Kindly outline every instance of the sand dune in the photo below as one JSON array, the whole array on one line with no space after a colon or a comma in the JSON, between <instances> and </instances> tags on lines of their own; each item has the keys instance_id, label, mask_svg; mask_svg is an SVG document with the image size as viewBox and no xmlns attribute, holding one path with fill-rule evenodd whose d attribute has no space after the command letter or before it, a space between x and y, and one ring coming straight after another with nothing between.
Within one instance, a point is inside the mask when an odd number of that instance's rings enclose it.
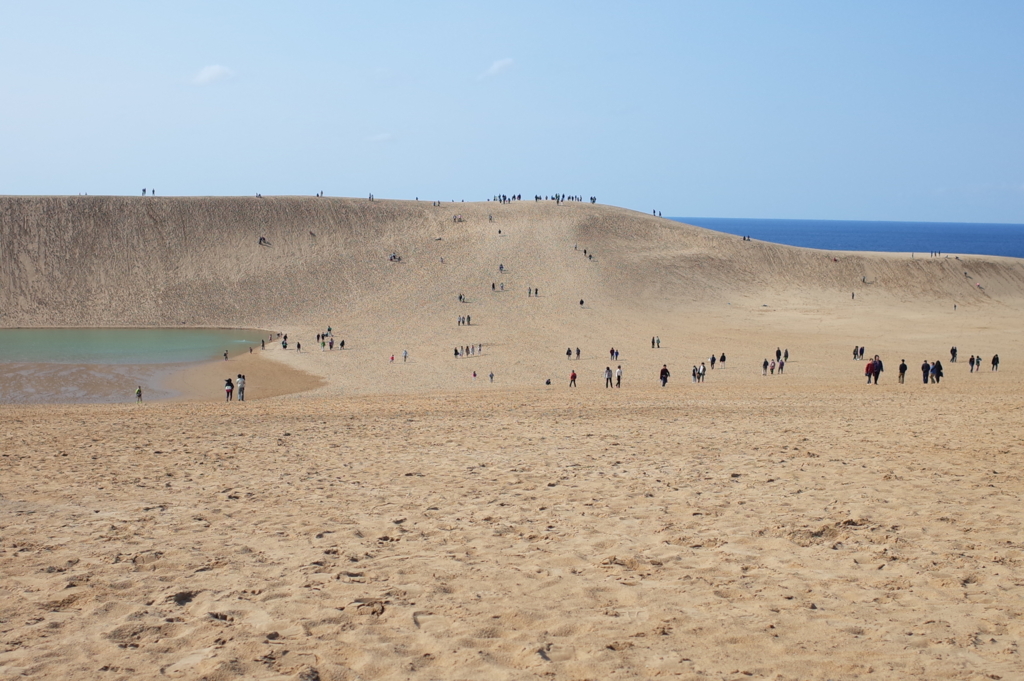
<instances>
[{"instance_id":1,"label":"sand dune","mask_svg":"<svg viewBox=\"0 0 1024 681\"><path fill-rule=\"evenodd\" d=\"M758 243L605 206L537 204L447 204L314 198L192 199L0 198L2 325L178 324L277 328L312 350L314 333L331 324L345 351L284 351L274 343L261 355L196 367L180 378L199 402L0 407L0 676L52 678L304 679L965 679L1020 678L1024 573L1021 542L1024 297L1024 265L1015 259L823 252ZM252 402L223 404L222 378L246 368ZM867 386L854 343L887 361L880 385ZM792 354L784 374L762 376L760 363L779 346ZM728 358L700 384L691 383L690 367L724 351ZM925 358L946 363L943 383L924 385L917 367ZM602 371L622 364L623 388L604 389ZM453 347L482 342L479 356L455 359ZM911 366L905 385L895 381L900 358ZM967 371L971 354L986 358L983 372ZM655 380L663 363L673 372L666 388ZM581 360L566 360L565 347L581 348ZM1004 364L994 373L987 362L998 351ZM570 368L579 372L578 389L567 388ZM959 346L960 363L947 362L950 345Z\"/></svg>"},{"instance_id":2,"label":"sand dune","mask_svg":"<svg viewBox=\"0 0 1024 681\"><path fill-rule=\"evenodd\" d=\"M796 330L792 344L828 325L845 347L882 331L891 338L894 323L921 317L906 333L945 335L954 303L964 312L955 320L1018 316L1024 308L1024 262L1003 258L912 258L910 254L829 253L756 242L612 207L575 203L451 203L313 198L127 198L105 197L0 198L2 326L147 325L229 326L278 329L313 350L315 334L331 325L347 351L322 357L270 351L275 359L330 380L327 392L386 393L462 389L474 369L480 376L495 371L504 386L527 386L564 373L564 348L580 346L587 358L599 361L611 347L621 348L623 359L634 362L654 334L685 354L685 362L729 349L726 343L702 348L704 338ZM454 346L484 344L483 356L453 363ZM387 365L391 355L408 349L411 361L400 372ZM472 325L457 327L456 318L469 314ZM540 298L527 297L530 288L540 288ZM956 344L943 338L936 351ZM211 380L211 397L221 388Z\"/></svg>"}]
</instances>

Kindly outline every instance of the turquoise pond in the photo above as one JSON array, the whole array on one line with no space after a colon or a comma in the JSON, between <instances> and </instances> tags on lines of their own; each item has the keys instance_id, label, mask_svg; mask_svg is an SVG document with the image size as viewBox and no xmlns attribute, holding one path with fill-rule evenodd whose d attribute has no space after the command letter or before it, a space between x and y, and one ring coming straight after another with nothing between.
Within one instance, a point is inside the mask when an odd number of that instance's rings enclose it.
<instances>
[{"instance_id":1,"label":"turquoise pond","mask_svg":"<svg viewBox=\"0 0 1024 681\"><path fill-rule=\"evenodd\" d=\"M247 352L251 346L258 349L261 340L270 337L268 332L249 329L109 328L35 328L31 329L0 329L0 363L100 364L111 365L144 365L200 362L222 358L225 351L232 355Z\"/></svg>"}]
</instances>

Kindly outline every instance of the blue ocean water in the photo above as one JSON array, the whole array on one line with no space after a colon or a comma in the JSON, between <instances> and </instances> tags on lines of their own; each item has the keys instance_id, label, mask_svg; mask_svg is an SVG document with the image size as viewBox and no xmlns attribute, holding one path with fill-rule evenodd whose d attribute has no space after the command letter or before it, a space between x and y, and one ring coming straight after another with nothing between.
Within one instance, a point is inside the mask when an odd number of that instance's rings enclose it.
<instances>
[{"instance_id":1,"label":"blue ocean water","mask_svg":"<svg viewBox=\"0 0 1024 681\"><path fill-rule=\"evenodd\" d=\"M824 250L903 252L994 255L1024 258L1024 225L1016 224L907 222L764 219L679 217L673 220L739 236L749 236L756 240Z\"/></svg>"}]
</instances>

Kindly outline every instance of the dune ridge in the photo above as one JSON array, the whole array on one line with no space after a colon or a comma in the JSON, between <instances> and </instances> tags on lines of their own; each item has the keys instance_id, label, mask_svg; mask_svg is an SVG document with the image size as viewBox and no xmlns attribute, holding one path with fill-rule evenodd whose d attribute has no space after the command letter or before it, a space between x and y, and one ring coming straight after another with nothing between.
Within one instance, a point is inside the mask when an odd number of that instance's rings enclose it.
<instances>
[{"instance_id":1,"label":"dune ridge","mask_svg":"<svg viewBox=\"0 0 1024 681\"><path fill-rule=\"evenodd\" d=\"M824 324L856 333L860 343L864 315L874 320L867 337L887 315L895 325L925 315L913 332L944 331L939 315L956 305L982 315L1018 314L1024 307L1024 262L996 257L913 258L910 254L834 253L756 242L614 207L571 202L455 203L303 197L0 197L0 261L2 326L209 326L270 328L291 334L289 352L271 343L266 356L326 380L325 393L392 393L458 390L495 372L503 386L531 386L564 373L564 347L582 347L584 359L594 363L611 347L619 348L629 371L657 372L658 362L634 363L651 336L660 335L690 362L738 346L730 338ZM347 350L321 356L292 352L301 342L306 352L315 348L315 334L331 326ZM454 347L483 344L483 354L453 363ZM207 397L217 397L224 380L213 367ZM406 350L412 359L401 372L387 365ZM723 340L702 347L711 331ZM458 327L456 318L469 315L472 324Z\"/></svg>"},{"instance_id":2,"label":"dune ridge","mask_svg":"<svg viewBox=\"0 0 1024 681\"><path fill-rule=\"evenodd\" d=\"M744 242L735 237L618 208L580 203L445 203L435 208L430 202L296 197L0 197L0 275L5 284L0 293L3 326L181 325L277 327L341 316L354 308L389 306L393 315L412 315L420 305L448 299L460 286L475 294L480 285L496 278L500 259L514 274L518 289L534 278L560 292L573 288L607 297L610 304L629 305L640 296L673 307L677 298L690 302L753 297L762 288L799 296L801 291L856 291L863 276L874 291L901 298L1019 301L1024 294L1024 265L1014 259L971 256L964 261L843 252L835 263L823 252L758 242ZM573 244L596 254L596 262L585 262L567 251ZM402 263L387 262L392 251L402 255ZM501 243L499 228L510 243Z\"/></svg>"}]
</instances>

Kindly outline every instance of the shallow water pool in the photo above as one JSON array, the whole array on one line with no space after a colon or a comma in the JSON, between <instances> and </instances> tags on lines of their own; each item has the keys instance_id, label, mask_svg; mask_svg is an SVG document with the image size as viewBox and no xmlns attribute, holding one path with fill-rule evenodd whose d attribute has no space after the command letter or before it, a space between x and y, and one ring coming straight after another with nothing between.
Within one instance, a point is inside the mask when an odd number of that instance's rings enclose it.
<instances>
[{"instance_id":1,"label":"shallow water pool","mask_svg":"<svg viewBox=\"0 0 1024 681\"><path fill-rule=\"evenodd\" d=\"M269 332L251 329L105 328L33 328L29 329L0 329L0 363L30 363L136 365L198 362L222 358L225 351L232 355L248 351L250 347L258 348L261 339L269 338Z\"/></svg>"}]
</instances>

